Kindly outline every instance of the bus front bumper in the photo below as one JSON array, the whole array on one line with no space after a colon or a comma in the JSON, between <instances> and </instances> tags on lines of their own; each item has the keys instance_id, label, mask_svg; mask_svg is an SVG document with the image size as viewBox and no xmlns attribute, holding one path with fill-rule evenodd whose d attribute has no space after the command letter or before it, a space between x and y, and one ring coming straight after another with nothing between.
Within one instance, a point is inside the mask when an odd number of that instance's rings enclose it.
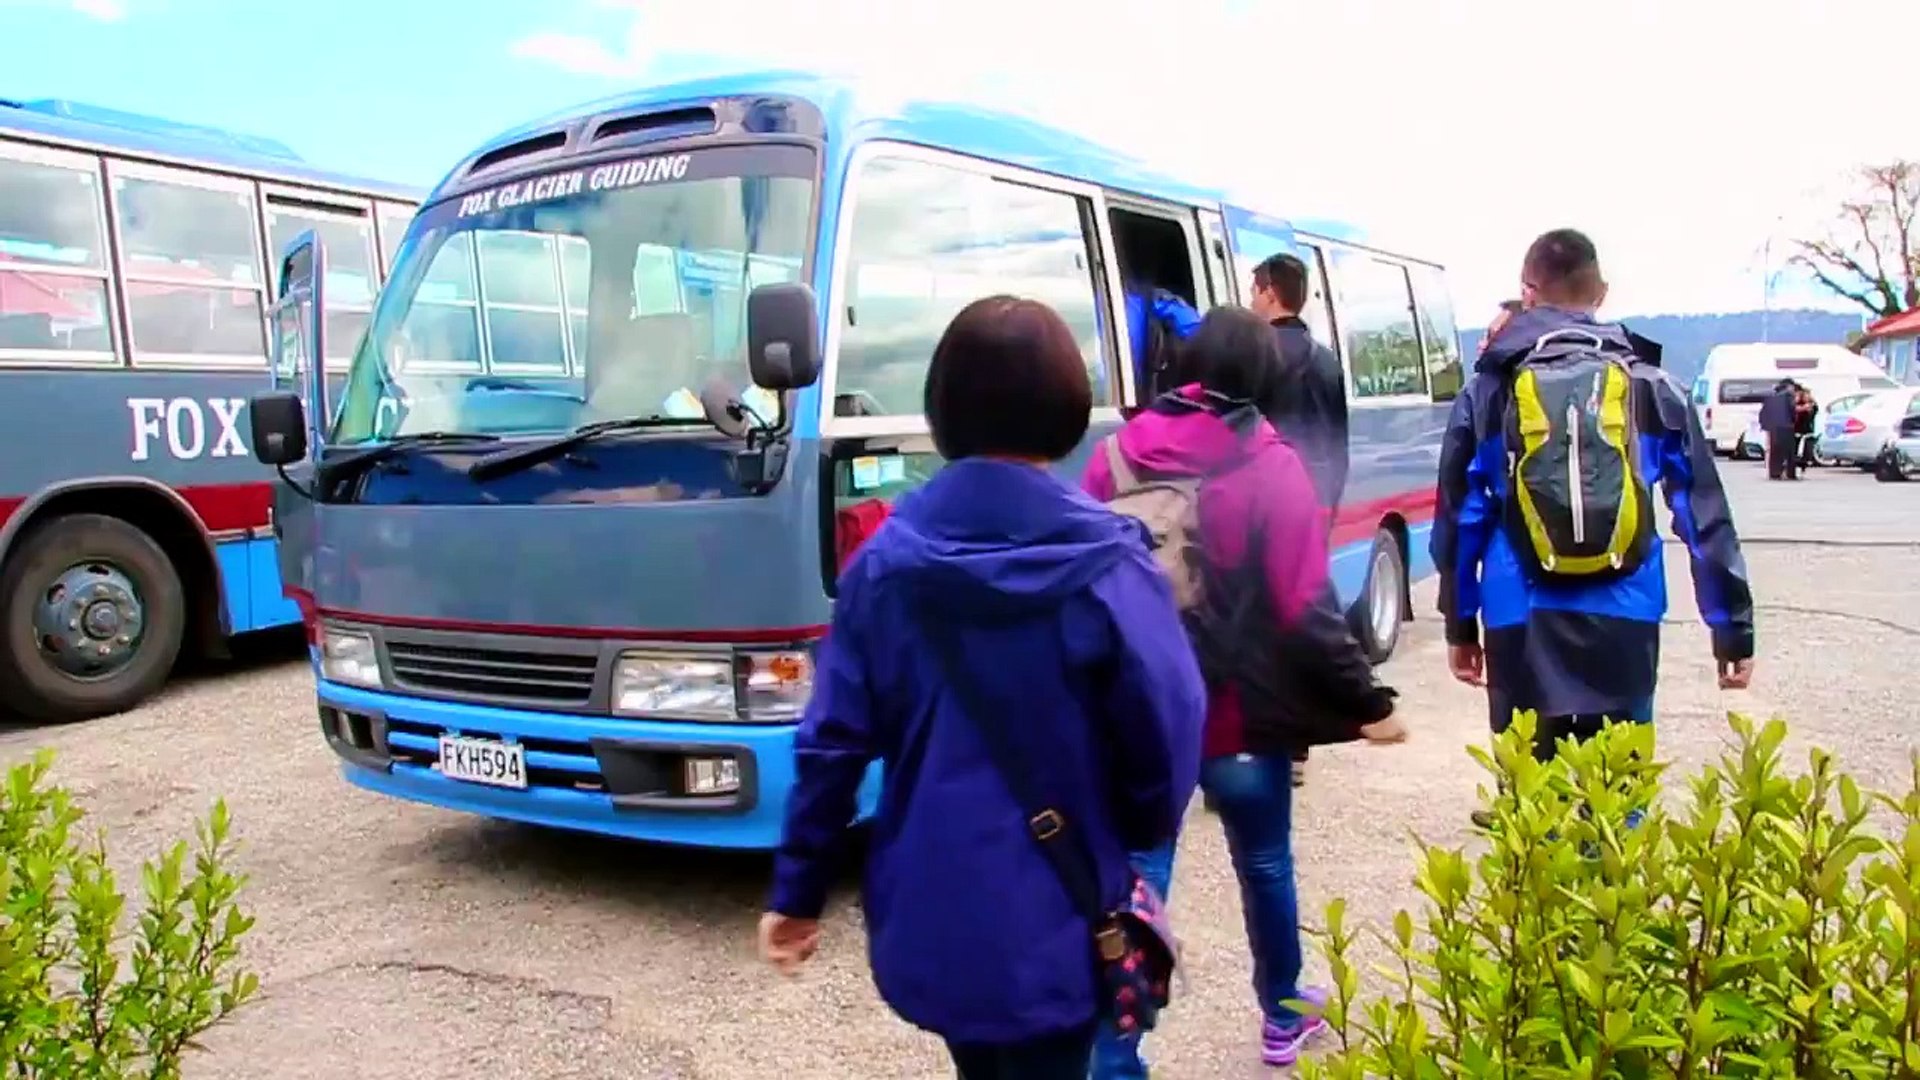
<instances>
[{"instance_id":1,"label":"bus front bumper","mask_svg":"<svg viewBox=\"0 0 1920 1080\"><path fill-rule=\"evenodd\" d=\"M343 761L343 776L355 786L382 794L483 816L655 842L711 848L770 849L778 845L788 796L793 783L794 725L695 723L573 715L431 700L319 681L319 723L328 744ZM524 786L497 786L445 776L438 766L442 735L516 743L524 760ZM717 794L690 794L685 780L690 762L714 763L725 760L738 780L732 790ZM870 814L878 793L878 766L870 770L860 794L858 818Z\"/></svg>"}]
</instances>

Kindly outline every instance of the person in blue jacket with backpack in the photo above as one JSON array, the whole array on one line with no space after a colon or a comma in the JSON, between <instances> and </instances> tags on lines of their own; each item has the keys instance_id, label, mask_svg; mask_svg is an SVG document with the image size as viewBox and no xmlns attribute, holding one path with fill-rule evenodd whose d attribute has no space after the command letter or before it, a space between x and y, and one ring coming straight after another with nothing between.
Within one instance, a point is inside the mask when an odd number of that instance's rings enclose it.
<instances>
[{"instance_id":1,"label":"person in blue jacket with backpack","mask_svg":"<svg viewBox=\"0 0 1920 1080\"><path fill-rule=\"evenodd\" d=\"M1170 379L1177 355L1177 345L1194 334L1201 322L1201 315L1180 296L1166 289L1130 280L1124 287L1124 305L1131 343L1137 399L1143 406L1172 387Z\"/></svg>"},{"instance_id":2,"label":"person in blue jacket with backpack","mask_svg":"<svg viewBox=\"0 0 1920 1080\"><path fill-rule=\"evenodd\" d=\"M1732 516L1709 445L1683 389L1661 368L1658 344L1595 316L1608 291L1593 242L1580 232L1561 228L1538 237L1522 262L1523 310L1509 318L1482 351L1470 381L1454 403L1441 450L1436 521L1431 543L1452 673L1462 682L1487 688L1492 729L1505 731L1516 709L1538 711L1537 756L1551 758L1561 738L1588 739L1608 720L1651 723L1666 595L1663 553L1649 494L1663 487L1677 537L1687 551L1698 609L1709 630L1722 688L1745 688L1752 677L1755 642L1752 591Z\"/></svg>"}]
</instances>

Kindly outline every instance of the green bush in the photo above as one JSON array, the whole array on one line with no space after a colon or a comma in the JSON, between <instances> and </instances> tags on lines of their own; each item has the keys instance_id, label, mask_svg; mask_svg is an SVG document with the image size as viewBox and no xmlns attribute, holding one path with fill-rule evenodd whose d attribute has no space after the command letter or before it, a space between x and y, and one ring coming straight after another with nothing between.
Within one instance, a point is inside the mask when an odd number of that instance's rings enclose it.
<instances>
[{"instance_id":1,"label":"green bush","mask_svg":"<svg viewBox=\"0 0 1920 1080\"><path fill-rule=\"evenodd\" d=\"M1398 912L1384 942L1386 993L1362 998L1352 932L1338 900L1329 906L1321 935L1335 987L1325 1015L1334 1033L1332 1053L1306 1065L1304 1076L1326 1078L1621 1078L1920 1078L1920 756L1904 795L1869 795L1816 749L1804 774L1790 775L1781 767L1785 724L1730 717L1735 742L1720 761L1691 778L1688 805L1671 813L1660 808L1652 728L1619 724L1543 765L1529 752L1535 718L1522 714L1492 750L1473 753L1496 778L1498 795L1482 795L1498 821L1481 856L1424 844L1416 884L1425 899L1423 916ZM1647 808L1639 827L1625 827L1634 807Z\"/></svg>"},{"instance_id":2,"label":"green bush","mask_svg":"<svg viewBox=\"0 0 1920 1080\"><path fill-rule=\"evenodd\" d=\"M82 815L67 790L45 784L52 757L45 753L8 771L0 797L0 1073L2 1080L116 1080L127 1077L175 1080L196 1036L243 1004L257 990L258 977L239 965L239 941L254 923L235 903L244 880L230 871L229 817L224 802L216 802L208 818L196 825L197 851L180 842L141 869L144 898L129 948L120 935L126 902L107 863L103 835L83 839L76 830Z\"/></svg>"}]
</instances>

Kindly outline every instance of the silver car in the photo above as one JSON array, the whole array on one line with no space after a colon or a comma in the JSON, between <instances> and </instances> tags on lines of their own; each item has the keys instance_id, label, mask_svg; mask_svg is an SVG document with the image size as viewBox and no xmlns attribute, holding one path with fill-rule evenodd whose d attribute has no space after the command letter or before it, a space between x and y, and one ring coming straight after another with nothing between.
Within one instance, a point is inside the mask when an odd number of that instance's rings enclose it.
<instances>
[{"instance_id":1,"label":"silver car","mask_svg":"<svg viewBox=\"0 0 1920 1080\"><path fill-rule=\"evenodd\" d=\"M1849 464L1871 469L1895 436L1902 420L1909 416L1920 415L1920 387L1903 387L1875 393L1856 403L1843 415L1829 414L1818 434L1822 456L1838 464Z\"/></svg>"},{"instance_id":2,"label":"silver car","mask_svg":"<svg viewBox=\"0 0 1920 1080\"><path fill-rule=\"evenodd\" d=\"M1885 451L1875 470L1876 478L1884 483L1910 480L1920 476L1920 415L1910 415L1902 419L1897 432Z\"/></svg>"}]
</instances>

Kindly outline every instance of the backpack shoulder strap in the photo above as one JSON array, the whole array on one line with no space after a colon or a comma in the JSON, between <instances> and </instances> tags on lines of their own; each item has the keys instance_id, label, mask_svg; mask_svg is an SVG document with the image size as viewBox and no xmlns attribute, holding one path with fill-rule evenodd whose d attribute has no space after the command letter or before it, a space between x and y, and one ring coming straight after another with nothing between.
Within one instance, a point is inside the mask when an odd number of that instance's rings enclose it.
<instances>
[{"instance_id":1,"label":"backpack shoulder strap","mask_svg":"<svg viewBox=\"0 0 1920 1080\"><path fill-rule=\"evenodd\" d=\"M1125 459L1119 443L1119 435L1117 432L1103 440L1103 448L1115 486L1115 495L1125 494L1139 487L1139 480Z\"/></svg>"},{"instance_id":2,"label":"backpack shoulder strap","mask_svg":"<svg viewBox=\"0 0 1920 1080\"><path fill-rule=\"evenodd\" d=\"M1038 767L1020 743L1015 726L1022 710L992 700L981 679L967 670L956 627L952 619L939 617L926 601L914 604L913 621L927 643L943 678L944 688L958 699L959 708L981 740L989 759L1026 818L1026 825L1080 915L1096 928L1106 916L1096 865L1075 824L1053 805Z\"/></svg>"}]
</instances>

